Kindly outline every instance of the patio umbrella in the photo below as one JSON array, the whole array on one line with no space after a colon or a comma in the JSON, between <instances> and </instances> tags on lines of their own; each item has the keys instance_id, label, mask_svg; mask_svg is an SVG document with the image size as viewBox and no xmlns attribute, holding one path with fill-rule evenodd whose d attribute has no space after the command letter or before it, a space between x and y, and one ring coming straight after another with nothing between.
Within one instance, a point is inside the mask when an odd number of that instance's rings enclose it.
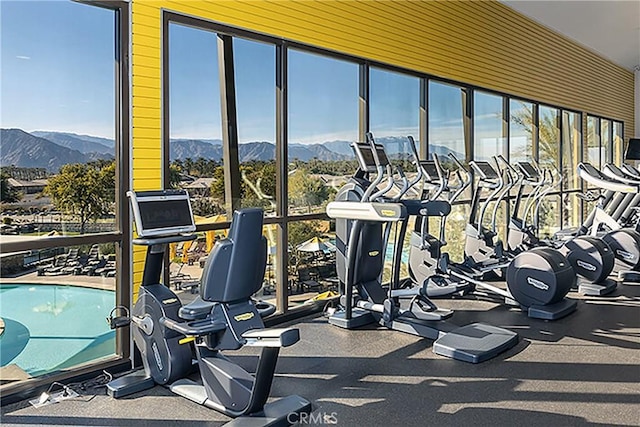
<instances>
[{"instance_id":1,"label":"patio umbrella","mask_svg":"<svg viewBox=\"0 0 640 427\"><path fill-rule=\"evenodd\" d=\"M300 244L297 248L298 251L305 252L324 252L331 251L335 250L335 246L327 242L322 241L319 237L315 237Z\"/></svg>"}]
</instances>

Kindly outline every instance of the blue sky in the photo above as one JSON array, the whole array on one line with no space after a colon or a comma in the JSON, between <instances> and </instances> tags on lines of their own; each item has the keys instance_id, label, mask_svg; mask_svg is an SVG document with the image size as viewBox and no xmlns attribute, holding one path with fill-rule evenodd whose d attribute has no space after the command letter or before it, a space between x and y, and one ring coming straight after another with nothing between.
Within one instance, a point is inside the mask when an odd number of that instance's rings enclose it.
<instances>
[{"instance_id":1,"label":"blue sky","mask_svg":"<svg viewBox=\"0 0 640 427\"><path fill-rule=\"evenodd\" d=\"M114 12L105 9L66 1L2 1L0 6L2 29L0 127L19 127L25 130L54 130L114 138ZM356 64L289 49L289 141L301 143L317 143L334 140L356 140L358 131L358 68ZM198 138L215 139L221 137L220 100L216 34L172 23L170 30L170 135L175 138ZM238 118L240 142L275 140L275 49L272 45L234 38ZM418 136L419 110L419 82L417 78L372 68L370 79L370 98L371 128L377 136ZM432 143L460 144L462 122L459 88L431 84L430 105L430 136Z\"/></svg>"},{"instance_id":2,"label":"blue sky","mask_svg":"<svg viewBox=\"0 0 640 427\"><path fill-rule=\"evenodd\" d=\"M114 13L110 10L64 1L11 1L1 0L0 5L0 61L1 80L0 87L0 124L3 128L14 127L29 131L38 130L70 131L104 137L114 138Z\"/></svg>"}]
</instances>

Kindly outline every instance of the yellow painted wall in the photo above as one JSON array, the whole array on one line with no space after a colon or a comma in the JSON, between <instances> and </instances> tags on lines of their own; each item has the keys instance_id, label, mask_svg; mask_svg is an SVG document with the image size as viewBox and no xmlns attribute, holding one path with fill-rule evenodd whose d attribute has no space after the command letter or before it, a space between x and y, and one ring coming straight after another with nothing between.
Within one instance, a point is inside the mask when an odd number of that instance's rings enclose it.
<instances>
[{"instance_id":1,"label":"yellow painted wall","mask_svg":"<svg viewBox=\"0 0 640 427\"><path fill-rule=\"evenodd\" d=\"M153 0L131 0L132 46L133 185L136 190L158 188L161 184L161 9L180 13L411 69L580 111L625 121L625 139L632 136L634 127L634 75L563 37L541 26L498 2L446 1L302 0L191 0L187 1ZM140 264L143 255L136 253L133 260Z\"/></svg>"}]
</instances>

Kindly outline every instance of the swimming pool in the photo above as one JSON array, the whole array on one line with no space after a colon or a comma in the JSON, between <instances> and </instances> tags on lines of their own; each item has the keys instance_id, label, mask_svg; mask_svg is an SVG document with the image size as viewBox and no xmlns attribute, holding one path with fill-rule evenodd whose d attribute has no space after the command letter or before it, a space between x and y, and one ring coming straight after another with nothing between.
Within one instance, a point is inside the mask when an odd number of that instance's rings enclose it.
<instances>
[{"instance_id":1,"label":"swimming pool","mask_svg":"<svg viewBox=\"0 0 640 427\"><path fill-rule=\"evenodd\" d=\"M114 354L115 350L115 332L111 330L105 319L115 304L115 292L111 291L73 286L38 284L1 284L0 289L0 316L4 321L5 327L0 338L0 366L15 364L32 376L38 376Z\"/></svg>"}]
</instances>

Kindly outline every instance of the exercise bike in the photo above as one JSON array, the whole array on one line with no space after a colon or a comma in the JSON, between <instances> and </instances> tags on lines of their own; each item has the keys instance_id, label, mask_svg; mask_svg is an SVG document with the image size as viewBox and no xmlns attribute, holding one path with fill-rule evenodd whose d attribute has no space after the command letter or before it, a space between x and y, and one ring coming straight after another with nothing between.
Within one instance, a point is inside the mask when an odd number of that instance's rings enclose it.
<instances>
[{"instance_id":1,"label":"exercise bike","mask_svg":"<svg viewBox=\"0 0 640 427\"><path fill-rule=\"evenodd\" d=\"M134 215L138 237L133 243L147 247L146 262L138 298L129 316L114 322L119 328L131 324L134 342L142 357L144 369L111 381L107 386L108 394L117 399L152 387L157 384L166 386L173 392L195 402L234 418L236 425L289 425L297 421L300 414L311 412L311 403L295 394L267 404L280 348L291 346L299 340L299 330L294 328L265 329L261 316L251 296L260 289L266 266L266 239L262 236L263 214L260 209L245 209L235 212L227 238L216 242L204 266L199 298L184 307L176 294L160 282L164 257L169 243L192 240L195 227L188 194L182 190L128 192ZM224 355L223 351L239 349L244 346L262 347L255 374L251 375ZM193 369L194 351L200 375L198 382L188 378Z\"/></svg>"}]
</instances>

